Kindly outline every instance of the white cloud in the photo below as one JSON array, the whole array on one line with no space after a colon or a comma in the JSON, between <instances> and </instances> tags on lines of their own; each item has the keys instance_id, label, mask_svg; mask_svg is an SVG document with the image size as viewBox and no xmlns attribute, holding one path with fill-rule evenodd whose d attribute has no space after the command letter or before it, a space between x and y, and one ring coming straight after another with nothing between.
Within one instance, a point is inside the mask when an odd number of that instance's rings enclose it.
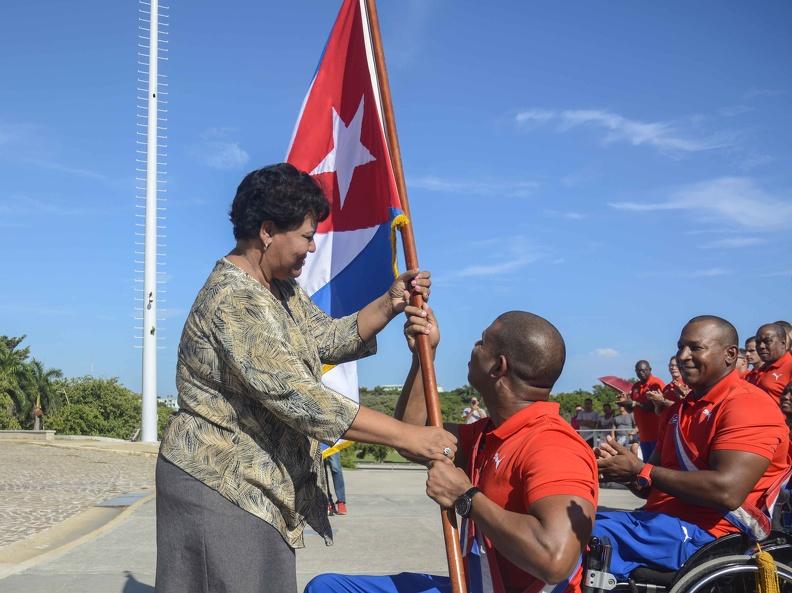
<instances>
[{"instance_id":1,"label":"white cloud","mask_svg":"<svg viewBox=\"0 0 792 593\"><path fill-rule=\"evenodd\" d=\"M725 221L743 227L761 229L788 228L792 223L792 200L788 197L770 195L762 189L750 178L734 177L721 178L685 186L674 192L668 200L661 202L613 202L608 205L614 209L638 212L661 211L688 211L697 218L704 220L711 224L712 220Z\"/></svg>"},{"instance_id":2,"label":"white cloud","mask_svg":"<svg viewBox=\"0 0 792 593\"><path fill-rule=\"evenodd\" d=\"M574 211L565 211L549 210L545 210L545 213L550 216L571 220L582 220L588 218L588 215L580 212Z\"/></svg>"},{"instance_id":3,"label":"white cloud","mask_svg":"<svg viewBox=\"0 0 792 593\"><path fill-rule=\"evenodd\" d=\"M27 161L30 164L51 170L65 173L81 177L103 181L108 179L106 175L100 173L92 170L66 165L58 162L38 159L31 159Z\"/></svg>"},{"instance_id":4,"label":"white cloud","mask_svg":"<svg viewBox=\"0 0 792 593\"><path fill-rule=\"evenodd\" d=\"M740 248L764 244L768 241L764 239L756 237L732 237L713 241L700 246L701 249L717 249Z\"/></svg>"},{"instance_id":5,"label":"white cloud","mask_svg":"<svg viewBox=\"0 0 792 593\"><path fill-rule=\"evenodd\" d=\"M760 276L764 278L781 277L788 276L792 279L792 270L786 270L784 271L779 271L763 274Z\"/></svg>"},{"instance_id":6,"label":"white cloud","mask_svg":"<svg viewBox=\"0 0 792 593\"><path fill-rule=\"evenodd\" d=\"M539 186L538 182L528 181L504 182L500 181L477 181L453 179L445 179L433 176L425 176L409 180L409 186L438 192L446 193L488 196L499 196L523 198L533 194Z\"/></svg>"},{"instance_id":7,"label":"white cloud","mask_svg":"<svg viewBox=\"0 0 792 593\"><path fill-rule=\"evenodd\" d=\"M406 68L413 65L425 51L426 41L431 35L432 23L439 4L425 0L407 0L400 3L400 18L388 21L387 26L393 32L390 36L386 30L386 37L395 41L393 45L389 45L389 62L398 68Z\"/></svg>"},{"instance_id":8,"label":"white cloud","mask_svg":"<svg viewBox=\"0 0 792 593\"><path fill-rule=\"evenodd\" d=\"M733 117L741 115L750 112L754 111L754 108L748 106L742 105L731 105L733 106L728 106L718 109L718 114L724 117Z\"/></svg>"},{"instance_id":9,"label":"white cloud","mask_svg":"<svg viewBox=\"0 0 792 593\"><path fill-rule=\"evenodd\" d=\"M787 92L783 90L773 89L754 89L745 93L744 98L749 99L753 99L759 97L769 97L782 96L787 94Z\"/></svg>"},{"instance_id":10,"label":"white cloud","mask_svg":"<svg viewBox=\"0 0 792 593\"><path fill-rule=\"evenodd\" d=\"M623 141L635 146L646 145L652 146L663 152L670 153L696 152L729 146L731 144L721 139L695 139L686 137L670 122L647 122L630 119L615 113L597 109L555 111L532 109L516 113L515 120L519 126L537 126L553 121L559 123L557 131L564 132L576 127L586 126L605 130L604 143Z\"/></svg>"},{"instance_id":11,"label":"white cloud","mask_svg":"<svg viewBox=\"0 0 792 593\"><path fill-rule=\"evenodd\" d=\"M50 215L63 216L71 214L85 212L72 207L74 204L66 204L50 200L46 201L20 195L16 195L0 200L0 216L6 217L28 215Z\"/></svg>"},{"instance_id":12,"label":"white cloud","mask_svg":"<svg viewBox=\"0 0 792 593\"><path fill-rule=\"evenodd\" d=\"M518 124L525 124L533 122L536 123L546 123L557 116L555 112L546 110L533 109L531 110L523 111L517 114L515 118Z\"/></svg>"},{"instance_id":13,"label":"white cloud","mask_svg":"<svg viewBox=\"0 0 792 593\"><path fill-rule=\"evenodd\" d=\"M240 169L249 161L249 155L236 140L232 139L233 130L224 128L210 128L201 135L201 141L192 147L191 152L199 161L212 168L221 170Z\"/></svg>"},{"instance_id":14,"label":"white cloud","mask_svg":"<svg viewBox=\"0 0 792 593\"><path fill-rule=\"evenodd\" d=\"M456 277L464 278L496 276L510 273L516 270L524 267L541 259L541 254L529 254L501 263L482 265L472 265L464 268L455 274Z\"/></svg>"},{"instance_id":15,"label":"white cloud","mask_svg":"<svg viewBox=\"0 0 792 593\"><path fill-rule=\"evenodd\" d=\"M717 267L716 267L695 271L684 274L685 277L690 278L698 278L715 277L727 275L733 273L729 270Z\"/></svg>"},{"instance_id":16,"label":"white cloud","mask_svg":"<svg viewBox=\"0 0 792 593\"><path fill-rule=\"evenodd\" d=\"M609 347L604 347L602 348L597 348L591 353L594 355L603 358L618 358L621 354L617 350Z\"/></svg>"}]
</instances>

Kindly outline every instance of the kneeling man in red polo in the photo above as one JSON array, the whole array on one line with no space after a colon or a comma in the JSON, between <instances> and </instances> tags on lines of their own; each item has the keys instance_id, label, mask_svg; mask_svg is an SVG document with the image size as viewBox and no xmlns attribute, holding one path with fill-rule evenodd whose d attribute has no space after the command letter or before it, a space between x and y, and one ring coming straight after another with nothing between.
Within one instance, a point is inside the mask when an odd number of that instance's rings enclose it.
<instances>
[{"instance_id":1,"label":"kneeling man in red polo","mask_svg":"<svg viewBox=\"0 0 792 593\"><path fill-rule=\"evenodd\" d=\"M481 395L491 416L468 425L446 424L446 429L460 437L456 459L433 463L428 471L427 494L443 508L454 507L463 520L460 530L468 587L470 593L537 593L544 591L580 593L581 557L590 536L598 490L597 466L592 450L559 414L559 404L547 401L565 361L565 342L556 328L543 318L527 312L512 311L499 316L474 344L468 365L468 381ZM305 593L450 593L451 585L447 576L405 572L390 576L327 574L312 579ZM411 424L426 424L426 405L416 356L396 408L396 416ZM436 322L430 309L406 308L409 319L405 329L412 350L415 333L427 333L433 346L440 340Z\"/></svg>"},{"instance_id":2,"label":"kneeling man in red polo","mask_svg":"<svg viewBox=\"0 0 792 593\"><path fill-rule=\"evenodd\" d=\"M649 500L640 511L597 513L594 536L610 538L613 547L610 571L620 580L626 579L635 568L643 566L661 570L676 570L700 547L722 535L742 531L759 540L770 531L770 515L783 479L788 471L789 433L778 405L754 386L740 379L735 367L738 351L738 335L732 324L714 315L693 318L684 328L678 343L677 359L685 381L692 391L686 398L667 409L661 420L657 447L646 464L631 451L610 440L598 453L599 469L606 479L628 485L635 494Z\"/></svg>"}]
</instances>

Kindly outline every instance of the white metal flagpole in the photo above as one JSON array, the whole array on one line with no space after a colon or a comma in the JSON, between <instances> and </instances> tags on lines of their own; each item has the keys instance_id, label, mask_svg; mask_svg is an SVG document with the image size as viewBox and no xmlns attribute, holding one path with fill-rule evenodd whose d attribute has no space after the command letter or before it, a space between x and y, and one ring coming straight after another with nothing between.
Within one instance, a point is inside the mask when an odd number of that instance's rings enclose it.
<instances>
[{"instance_id":1,"label":"white metal flagpole","mask_svg":"<svg viewBox=\"0 0 792 593\"><path fill-rule=\"evenodd\" d=\"M158 83L158 31L159 27L158 0L150 0L149 31L149 46L148 83L146 188L144 258L143 346L142 375L142 401L141 442L157 442L157 266L157 194L158 184L157 169L158 101L157 97Z\"/></svg>"}]
</instances>

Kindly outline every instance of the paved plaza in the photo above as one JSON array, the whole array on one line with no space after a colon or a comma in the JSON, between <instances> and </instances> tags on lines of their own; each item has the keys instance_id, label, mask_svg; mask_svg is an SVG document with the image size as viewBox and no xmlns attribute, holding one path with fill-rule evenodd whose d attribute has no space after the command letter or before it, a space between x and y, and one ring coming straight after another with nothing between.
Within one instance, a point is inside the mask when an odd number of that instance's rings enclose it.
<instances>
[{"instance_id":1,"label":"paved plaza","mask_svg":"<svg viewBox=\"0 0 792 593\"><path fill-rule=\"evenodd\" d=\"M155 459L154 455L124 454L110 450L96 449L97 444L107 446L109 442L93 441L85 443L65 441L54 444L0 441L0 458L2 465L0 476L0 546L4 546L45 530L81 512L113 497L131 492L153 491Z\"/></svg>"},{"instance_id":2,"label":"paved plaza","mask_svg":"<svg viewBox=\"0 0 792 593\"><path fill-rule=\"evenodd\" d=\"M407 570L446 574L447 570L438 507L424 495L425 470L414 465L412 469L361 469L345 472L349 515L332 519L336 544L327 548L316 534L309 532L306 541L307 547L296 552L299 590L317 573L331 571L358 573L392 573ZM1 500L4 510L2 532L9 526L17 534L33 534L23 525L11 525L10 516L28 521L35 517L42 526L68 514L60 509L60 500L70 512L90 513L74 509L125 491L144 491L153 487L154 455L123 455L124 446L114 451L103 451L0 443L0 454L4 460L14 457L15 470L5 471L0 479L4 493L13 491L18 509ZM0 580L0 590L7 593L153 593L155 561L155 501L143 499L129 512L114 518L93 537L84 535L74 546L68 546L18 570L10 565L10 576ZM641 502L625 490L604 489L601 494L601 506L615 508L634 508ZM33 510L46 504L54 509L48 514ZM4 561L4 552L14 547L0 547L0 567ZM20 546L36 537L14 544ZM63 495L58 495L59 488L65 488Z\"/></svg>"}]
</instances>

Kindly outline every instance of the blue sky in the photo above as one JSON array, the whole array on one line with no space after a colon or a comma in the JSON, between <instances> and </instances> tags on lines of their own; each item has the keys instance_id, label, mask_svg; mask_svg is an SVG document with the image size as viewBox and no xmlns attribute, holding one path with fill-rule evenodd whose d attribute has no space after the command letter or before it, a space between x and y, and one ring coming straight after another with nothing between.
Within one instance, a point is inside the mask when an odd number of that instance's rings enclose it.
<instances>
[{"instance_id":1,"label":"blue sky","mask_svg":"<svg viewBox=\"0 0 792 593\"><path fill-rule=\"evenodd\" d=\"M558 326L567 341L568 363L556 389L588 388L603 374L631 375L635 360L648 357L662 377L683 323L694 314L711 313L729 318L746 337L763 322L792 317L792 5L786 2L538 3L422 0L380 0L379 8L421 262L435 274L433 301L445 335L437 366L440 385L450 388L465 384L469 347L492 319L505 310L524 309L541 314ZM133 320L137 3L88 0L79 4L32 0L3 7L0 100L0 333L26 336L35 356L71 375L117 376L132 389L140 389L140 351L133 349ZM233 247L227 212L237 183L248 170L283 159L299 108L340 3L323 0L199 2L171 2L170 14L168 203L167 298L159 384L162 395L173 394L176 347L186 312L216 259ZM363 385L400 383L408 364L398 321L381 336L379 355L360 364Z\"/></svg>"}]
</instances>

